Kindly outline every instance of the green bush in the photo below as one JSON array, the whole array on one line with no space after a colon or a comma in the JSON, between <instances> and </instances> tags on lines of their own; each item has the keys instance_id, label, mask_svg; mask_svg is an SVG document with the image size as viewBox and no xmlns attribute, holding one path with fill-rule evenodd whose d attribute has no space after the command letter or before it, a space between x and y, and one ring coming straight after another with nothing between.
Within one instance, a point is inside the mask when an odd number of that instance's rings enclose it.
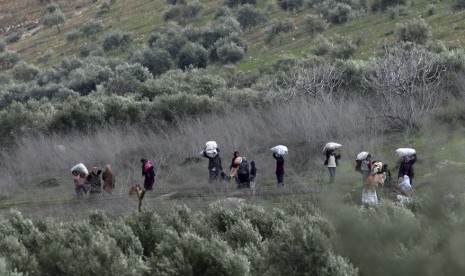
<instances>
[{"instance_id":1,"label":"green bush","mask_svg":"<svg viewBox=\"0 0 465 276\"><path fill-rule=\"evenodd\" d=\"M404 23L400 23L396 24L396 37L399 42L409 42L417 44L424 44L428 41L431 36L431 30L429 26L424 19L420 18L421 19L413 19L408 21Z\"/></svg>"},{"instance_id":2,"label":"green bush","mask_svg":"<svg viewBox=\"0 0 465 276\"><path fill-rule=\"evenodd\" d=\"M202 10L203 6L200 2L196 0L192 0L184 4L168 5L165 9L163 16L165 21L177 21L183 24L187 23L188 21L193 19L197 17L200 11Z\"/></svg>"},{"instance_id":3,"label":"green bush","mask_svg":"<svg viewBox=\"0 0 465 276\"><path fill-rule=\"evenodd\" d=\"M384 11L389 8L399 6L406 5L408 1L406 0L374 0L371 4L371 10L374 11Z\"/></svg>"},{"instance_id":4,"label":"green bush","mask_svg":"<svg viewBox=\"0 0 465 276\"><path fill-rule=\"evenodd\" d=\"M459 11L465 9L465 0L455 0L455 3L453 5L453 9L457 11Z\"/></svg>"},{"instance_id":5,"label":"green bush","mask_svg":"<svg viewBox=\"0 0 465 276\"><path fill-rule=\"evenodd\" d=\"M226 81L221 77L216 75L206 74L204 70L197 70L185 71L178 70L174 71L170 71L157 78L152 79L146 82L142 91L142 97L145 97L151 100L157 96L166 95L172 95L180 93L184 93L196 95L205 95L211 97L215 96L219 91L223 91L226 87Z\"/></svg>"},{"instance_id":6,"label":"green bush","mask_svg":"<svg viewBox=\"0 0 465 276\"><path fill-rule=\"evenodd\" d=\"M138 238L143 248L143 255L147 257L151 256L155 253L155 249L160 242L164 239L164 232L165 226L162 222L161 218L153 212L141 212L143 213L136 214L126 217L124 221L126 225L130 227L136 238Z\"/></svg>"},{"instance_id":7,"label":"green bush","mask_svg":"<svg viewBox=\"0 0 465 276\"><path fill-rule=\"evenodd\" d=\"M257 1L258 0L225 0L225 5L230 8L236 8L241 5L245 5L247 4L252 5L256 5Z\"/></svg>"},{"instance_id":8,"label":"green bush","mask_svg":"<svg viewBox=\"0 0 465 276\"><path fill-rule=\"evenodd\" d=\"M158 118L161 120L168 122L173 122L179 118L188 117L194 117L206 114L209 114L222 111L225 107L223 103L218 101L217 99L202 95L202 96L186 94L184 93L177 93L179 94L162 96L157 97L153 110L149 111L148 117Z\"/></svg>"},{"instance_id":9,"label":"green bush","mask_svg":"<svg viewBox=\"0 0 465 276\"><path fill-rule=\"evenodd\" d=\"M321 15L316 15L310 14L312 15L306 15L304 19L304 30L305 34L312 38L319 34L323 33L328 27L328 23L323 19Z\"/></svg>"},{"instance_id":10,"label":"green bush","mask_svg":"<svg viewBox=\"0 0 465 276\"><path fill-rule=\"evenodd\" d=\"M46 233L49 238L49 243L43 245L41 251L38 255L39 264L42 271L47 272L47 275L90 275L94 274L105 275L117 275L124 271L128 275L137 275L137 269L133 268L128 262L113 238L85 223L72 225L64 231L62 230L57 233Z\"/></svg>"},{"instance_id":11,"label":"green bush","mask_svg":"<svg viewBox=\"0 0 465 276\"><path fill-rule=\"evenodd\" d=\"M91 91L95 91L97 86L98 85L108 81L113 75L111 68L93 62L89 62L82 67L76 69L71 72L68 77L68 87L73 90L80 93L82 95L88 95Z\"/></svg>"},{"instance_id":12,"label":"green bush","mask_svg":"<svg viewBox=\"0 0 465 276\"><path fill-rule=\"evenodd\" d=\"M145 101L135 101L132 97L128 96L121 96L111 95L113 96L106 97L101 100L104 107L104 122L114 125L123 125L127 123L136 124L144 121L146 117L145 115L147 111L148 107Z\"/></svg>"},{"instance_id":13,"label":"green bush","mask_svg":"<svg viewBox=\"0 0 465 276\"><path fill-rule=\"evenodd\" d=\"M351 16L352 16L353 12L351 6L345 3L339 2L334 1L336 0L326 0L315 6L316 12L322 15L324 19L334 24L342 24L348 21Z\"/></svg>"},{"instance_id":14,"label":"green bush","mask_svg":"<svg viewBox=\"0 0 465 276\"><path fill-rule=\"evenodd\" d=\"M7 43L6 45L6 43L4 39L2 38L0 38L0 53L3 53L5 51Z\"/></svg>"},{"instance_id":15,"label":"green bush","mask_svg":"<svg viewBox=\"0 0 465 276\"><path fill-rule=\"evenodd\" d=\"M160 75L164 73L170 69L172 61L169 52L163 49L152 49L147 47L143 47L130 54L129 61L133 63L139 63L145 67L155 76Z\"/></svg>"},{"instance_id":16,"label":"green bush","mask_svg":"<svg viewBox=\"0 0 465 276\"><path fill-rule=\"evenodd\" d=\"M318 36L316 39L315 47L312 49L312 53L315 55L319 56L323 56L331 52L333 48L333 44L323 36Z\"/></svg>"},{"instance_id":17,"label":"green bush","mask_svg":"<svg viewBox=\"0 0 465 276\"><path fill-rule=\"evenodd\" d=\"M23 61L21 61L15 65L11 70L13 78L19 81L26 82L32 81L36 79L39 74L39 69L35 66L31 64L29 64Z\"/></svg>"},{"instance_id":18,"label":"green bush","mask_svg":"<svg viewBox=\"0 0 465 276\"><path fill-rule=\"evenodd\" d=\"M330 52L330 56L337 59L348 59L352 56L353 56L357 48L357 47L352 41L350 38L340 36L335 38L334 42L334 46L331 50Z\"/></svg>"},{"instance_id":19,"label":"green bush","mask_svg":"<svg viewBox=\"0 0 465 276\"><path fill-rule=\"evenodd\" d=\"M44 26L49 27L57 26L58 31L61 32L59 25L60 24L66 21L66 19L64 15L56 4L48 4L46 7L46 13L42 19L42 22Z\"/></svg>"},{"instance_id":20,"label":"green bush","mask_svg":"<svg viewBox=\"0 0 465 276\"><path fill-rule=\"evenodd\" d=\"M294 21L290 18L283 18L285 19L275 20L273 21L270 26L268 26L265 30L265 42L269 44L278 36L279 36L283 33L287 33L292 31L296 28L295 27Z\"/></svg>"},{"instance_id":21,"label":"green bush","mask_svg":"<svg viewBox=\"0 0 465 276\"><path fill-rule=\"evenodd\" d=\"M238 8L236 17L237 21L241 24L242 28L245 29L249 30L253 27L258 25L266 21L266 15L262 12L258 10L251 5L249 4L245 4L247 5L243 5L239 8Z\"/></svg>"},{"instance_id":22,"label":"green bush","mask_svg":"<svg viewBox=\"0 0 465 276\"><path fill-rule=\"evenodd\" d=\"M51 60L54 54L54 51L51 49L47 49L44 53L37 58L37 61L41 63L46 64Z\"/></svg>"},{"instance_id":23,"label":"green bush","mask_svg":"<svg viewBox=\"0 0 465 276\"><path fill-rule=\"evenodd\" d=\"M0 258L0 275L11 276L22 276L25 274L16 271L16 269L14 272L8 269L7 264L5 258Z\"/></svg>"},{"instance_id":24,"label":"green bush","mask_svg":"<svg viewBox=\"0 0 465 276\"><path fill-rule=\"evenodd\" d=\"M103 31L103 23L100 21L96 21L98 20L91 19L83 24L80 28L80 33L81 33L87 37L90 37L95 35Z\"/></svg>"},{"instance_id":25,"label":"green bush","mask_svg":"<svg viewBox=\"0 0 465 276\"><path fill-rule=\"evenodd\" d=\"M19 60L20 62L20 56L16 52L10 51L5 51L0 53L0 68L6 69L10 68L15 65Z\"/></svg>"},{"instance_id":26,"label":"green bush","mask_svg":"<svg viewBox=\"0 0 465 276\"><path fill-rule=\"evenodd\" d=\"M280 8L287 11L295 11L300 9L303 5L303 0L277 0L277 3Z\"/></svg>"},{"instance_id":27,"label":"green bush","mask_svg":"<svg viewBox=\"0 0 465 276\"><path fill-rule=\"evenodd\" d=\"M263 255L262 273L269 275L358 275L358 270L351 265L348 260L336 255L333 251L329 239L331 238L322 233L318 226L313 224L311 216L310 217L295 218L278 230L273 240L267 241L264 249L262 253ZM301 256L296 259L295 256Z\"/></svg>"},{"instance_id":28,"label":"green bush","mask_svg":"<svg viewBox=\"0 0 465 276\"><path fill-rule=\"evenodd\" d=\"M125 46L132 42L133 39L131 34L127 32L124 32L119 30L115 30L113 31L107 35L105 37L102 44L102 49L106 52L114 50Z\"/></svg>"},{"instance_id":29,"label":"green bush","mask_svg":"<svg viewBox=\"0 0 465 276\"><path fill-rule=\"evenodd\" d=\"M226 6L221 6L215 11L214 18L215 20L220 18L223 17L232 17L233 15L231 9Z\"/></svg>"},{"instance_id":30,"label":"green bush","mask_svg":"<svg viewBox=\"0 0 465 276\"><path fill-rule=\"evenodd\" d=\"M157 275L246 275L249 270L249 263L244 256L234 252L225 242L216 237L208 239L202 238L195 234L190 232L181 234L177 234L176 232L167 230L164 235L164 239L157 248L156 255L150 258L148 264L153 273Z\"/></svg>"},{"instance_id":31,"label":"green bush","mask_svg":"<svg viewBox=\"0 0 465 276\"><path fill-rule=\"evenodd\" d=\"M157 34L152 34L148 41L149 45L152 49L164 49L170 53L171 58L176 58L181 50L187 42L186 38L183 34L181 29L178 25L174 24L169 24Z\"/></svg>"},{"instance_id":32,"label":"green bush","mask_svg":"<svg viewBox=\"0 0 465 276\"><path fill-rule=\"evenodd\" d=\"M215 48L216 48L216 52L219 60L223 63L234 63L238 62L243 59L244 55L244 48L241 47L235 44L234 42L230 41L225 41L219 40Z\"/></svg>"},{"instance_id":33,"label":"green bush","mask_svg":"<svg viewBox=\"0 0 465 276\"><path fill-rule=\"evenodd\" d=\"M428 5L426 9L426 12L427 16L431 16L435 14L436 9L436 5L435 5L431 3L429 4Z\"/></svg>"},{"instance_id":34,"label":"green bush","mask_svg":"<svg viewBox=\"0 0 465 276\"><path fill-rule=\"evenodd\" d=\"M208 53L206 49L202 45L195 43L188 42L181 50L177 58L177 68L184 70L190 67L199 68L206 68L208 60Z\"/></svg>"},{"instance_id":35,"label":"green bush","mask_svg":"<svg viewBox=\"0 0 465 276\"><path fill-rule=\"evenodd\" d=\"M51 119L50 128L58 132L80 131L85 133L90 127L96 127L101 126L104 122L104 105L95 100L84 97L81 97L70 102L63 103L58 107L56 113Z\"/></svg>"},{"instance_id":36,"label":"green bush","mask_svg":"<svg viewBox=\"0 0 465 276\"><path fill-rule=\"evenodd\" d=\"M16 271L22 273L26 275L30 274L35 275L38 269L38 264L34 256L30 254L25 246L19 241L17 237L9 235L11 236L4 236L0 241L0 256L6 259L7 266L6 269L10 271Z\"/></svg>"},{"instance_id":37,"label":"green bush","mask_svg":"<svg viewBox=\"0 0 465 276\"><path fill-rule=\"evenodd\" d=\"M118 95L122 95L134 93L138 91L142 85L142 83L146 81L152 77L150 73L147 68L137 63L133 64L126 64L119 65L115 68L114 73L104 84L105 90L109 93Z\"/></svg>"}]
</instances>

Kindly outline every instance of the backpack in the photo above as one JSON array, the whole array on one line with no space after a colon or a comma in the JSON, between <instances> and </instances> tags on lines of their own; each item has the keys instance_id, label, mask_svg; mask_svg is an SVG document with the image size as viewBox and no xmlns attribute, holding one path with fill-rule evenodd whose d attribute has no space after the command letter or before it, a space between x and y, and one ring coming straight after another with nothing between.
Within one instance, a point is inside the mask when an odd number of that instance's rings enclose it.
<instances>
[{"instance_id":1,"label":"backpack","mask_svg":"<svg viewBox=\"0 0 465 276\"><path fill-rule=\"evenodd\" d=\"M246 158L244 157L243 156L242 161L238 168L237 173L240 174L246 175L249 174L248 162Z\"/></svg>"}]
</instances>

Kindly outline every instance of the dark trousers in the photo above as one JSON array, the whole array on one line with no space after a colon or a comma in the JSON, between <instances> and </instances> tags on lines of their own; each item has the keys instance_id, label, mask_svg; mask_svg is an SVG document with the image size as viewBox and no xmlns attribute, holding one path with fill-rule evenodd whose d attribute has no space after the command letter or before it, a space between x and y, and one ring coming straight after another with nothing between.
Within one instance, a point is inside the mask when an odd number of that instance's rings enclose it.
<instances>
[{"instance_id":1,"label":"dark trousers","mask_svg":"<svg viewBox=\"0 0 465 276\"><path fill-rule=\"evenodd\" d=\"M75 188L75 189L77 197L78 199L83 198L84 195L87 191L85 186L84 185L80 185Z\"/></svg>"},{"instance_id":2,"label":"dark trousers","mask_svg":"<svg viewBox=\"0 0 465 276\"><path fill-rule=\"evenodd\" d=\"M278 182L278 186L284 186L283 177L284 179L284 174L276 174L277 182Z\"/></svg>"},{"instance_id":3,"label":"dark trousers","mask_svg":"<svg viewBox=\"0 0 465 276\"><path fill-rule=\"evenodd\" d=\"M237 179L238 183L238 187L239 189L244 188L249 188L250 186L249 180L249 176L246 174L238 174L238 178Z\"/></svg>"},{"instance_id":4,"label":"dark trousers","mask_svg":"<svg viewBox=\"0 0 465 276\"><path fill-rule=\"evenodd\" d=\"M221 172L217 169L216 168L212 169L209 169L209 181L211 182L219 179L220 173Z\"/></svg>"},{"instance_id":5,"label":"dark trousers","mask_svg":"<svg viewBox=\"0 0 465 276\"><path fill-rule=\"evenodd\" d=\"M330 184L334 183L335 178L336 174L336 167L328 167L330 178L329 177L329 182Z\"/></svg>"}]
</instances>

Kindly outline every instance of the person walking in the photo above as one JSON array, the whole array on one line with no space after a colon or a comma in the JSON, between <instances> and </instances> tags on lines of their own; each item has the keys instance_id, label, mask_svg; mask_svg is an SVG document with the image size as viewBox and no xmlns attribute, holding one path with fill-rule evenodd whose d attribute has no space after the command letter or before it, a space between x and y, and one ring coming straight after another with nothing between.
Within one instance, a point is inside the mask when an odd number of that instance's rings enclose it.
<instances>
[{"instance_id":1,"label":"person walking","mask_svg":"<svg viewBox=\"0 0 465 276\"><path fill-rule=\"evenodd\" d=\"M242 158L239 152L237 151L236 150L233 154L233 156L230 167L230 177L235 179L236 183L239 183L238 176L238 169L240 165L242 162Z\"/></svg>"},{"instance_id":2,"label":"person walking","mask_svg":"<svg viewBox=\"0 0 465 276\"><path fill-rule=\"evenodd\" d=\"M383 185L385 179L382 170L383 166L381 162L375 162L372 166L370 173L364 185L364 188L362 192L362 199L361 197L362 204L367 205L374 206L378 204L378 200L377 191L378 186Z\"/></svg>"},{"instance_id":3,"label":"person walking","mask_svg":"<svg viewBox=\"0 0 465 276\"><path fill-rule=\"evenodd\" d=\"M115 187L115 176L109 164L108 163L105 167L105 169L102 175L102 179L104 183L103 185L103 189L107 192L111 194L113 190Z\"/></svg>"},{"instance_id":4,"label":"person walking","mask_svg":"<svg viewBox=\"0 0 465 276\"><path fill-rule=\"evenodd\" d=\"M249 183L250 176L248 162L247 158L244 156L242 159L241 163L238 168L237 170L238 188L238 189L245 188L249 188L250 186L250 181Z\"/></svg>"},{"instance_id":5,"label":"person walking","mask_svg":"<svg viewBox=\"0 0 465 276\"><path fill-rule=\"evenodd\" d=\"M72 172L73 178L73 179L76 195L78 199L82 199L83 198L85 193L87 193L87 189L85 185L86 179L86 175L82 172L74 171Z\"/></svg>"},{"instance_id":6,"label":"person walking","mask_svg":"<svg viewBox=\"0 0 465 276\"><path fill-rule=\"evenodd\" d=\"M404 157L404 159L401 163L399 167L398 178L404 177L404 175L407 175L408 176L410 181L410 185L413 186L414 170L413 166L415 163L417 159L416 156L416 154L413 155Z\"/></svg>"},{"instance_id":7,"label":"person walking","mask_svg":"<svg viewBox=\"0 0 465 276\"><path fill-rule=\"evenodd\" d=\"M100 174L103 172L97 168L99 167L94 166L91 171L87 177L86 182L90 187L89 191L91 199L92 198L102 195L101 187L102 189Z\"/></svg>"},{"instance_id":8,"label":"person walking","mask_svg":"<svg viewBox=\"0 0 465 276\"><path fill-rule=\"evenodd\" d=\"M147 190L152 190L153 188L154 183L155 179L155 175L153 163L152 161L144 158L141 159L142 169L142 176L144 176L144 189Z\"/></svg>"},{"instance_id":9,"label":"person walking","mask_svg":"<svg viewBox=\"0 0 465 276\"><path fill-rule=\"evenodd\" d=\"M341 157L340 152L329 149L326 153L326 159L324 163L328 168L329 172L329 177L330 175L329 182L330 184L334 183L336 174L336 168L338 165L338 161Z\"/></svg>"},{"instance_id":10,"label":"person walking","mask_svg":"<svg viewBox=\"0 0 465 276\"><path fill-rule=\"evenodd\" d=\"M273 158L276 159L276 167L275 172L277 181L277 185L281 187L284 186L284 173L285 175L284 166L284 159L283 155L277 154L278 153L273 153Z\"/></svg>"},{"instance_id":11,"label":"person walking","mask_svg":"<svg viewBox=\"0 0 465 276\"><path fill-rule=\"evenodd\" d=\"M224 172L223 171L221 159L219 153L220 155L220 149L216 147L216 155L212 157L208 155L205 149L202 153L202 156L208 159L209 161L208 166L209 176L209 180L210 182L221 179L220 178L220 174Z\"/></svg>"},{"instance_id":12,"label":"person walking","mask_svg":"<svg viewBox=\"0 0 465 276\"><path fill-rule=\"evenodd\" d=\"M360 171L362 174L362 180L364 184L366 183L367 179L370 174L371 169L372 165L372 157L369 153L365 159L361 161L360 170Z\"/></svg>"}]
</instances>

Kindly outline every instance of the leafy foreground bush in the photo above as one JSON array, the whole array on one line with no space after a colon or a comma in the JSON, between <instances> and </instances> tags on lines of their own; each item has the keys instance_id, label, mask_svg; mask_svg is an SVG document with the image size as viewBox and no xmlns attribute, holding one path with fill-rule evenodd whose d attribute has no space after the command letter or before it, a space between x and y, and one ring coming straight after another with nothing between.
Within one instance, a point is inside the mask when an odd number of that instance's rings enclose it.
<instances>
[{"instance_id":1,"label":"leafy foreground bush","mask_svg":"<svg viewBox=\"0 0 465 276\"><path fill-rule=\"evenodd\" d=\"M279 210L270 213L258 207L245 206L232 210L216 206L205 212L194 212L186 207L180 207L162 217L150 212L133 215L118 221L111 221L104 214L97 212L90 215L89 219L78 222L64 223L47 220L33 221L23 218L19 212L11 211L9 218L1 218L0 235L0 271L18 272L30 275L206 275L251 275L276 274L291 272L295 275L319 275L323 272L333 275L343 271L348 275L354 275L358 272L347 260L335 254L329 241L334 237L334 231L324 219L309 214L304 217L290 216Z\"/></svg>"},{"instance_id":2,"label":"leafy foreground bush","mask_svg":"<svg viewBox=\"0 0 465 276\"><path fill-rule=\"evenodd\" d=\"M465 228L463 217L465 198L452 189L448 191L434 191L429 195L417 196L417 203L406 206L397 205L387 200L382 201L376 209L338 204L333 201L322 201L322 212L311 205L284 204L282 209L267 211L258 206L245 205L231 209L215 205L204 211L193 211L185 206L180 206L162 216L149 212L134 214L119 220L111 220L100 212L95 212L83 221L65 223L48 220L33 221L25 218L17 211L12 211L7 218L0 218L0 272L7 275L17 273L32 275L358 275L359 271L363 275L459 275L465 268L462 261L465 257L463 232ZM449 196L446 192L453 192L456 196Z\"/></svg>"}]
</instances>

